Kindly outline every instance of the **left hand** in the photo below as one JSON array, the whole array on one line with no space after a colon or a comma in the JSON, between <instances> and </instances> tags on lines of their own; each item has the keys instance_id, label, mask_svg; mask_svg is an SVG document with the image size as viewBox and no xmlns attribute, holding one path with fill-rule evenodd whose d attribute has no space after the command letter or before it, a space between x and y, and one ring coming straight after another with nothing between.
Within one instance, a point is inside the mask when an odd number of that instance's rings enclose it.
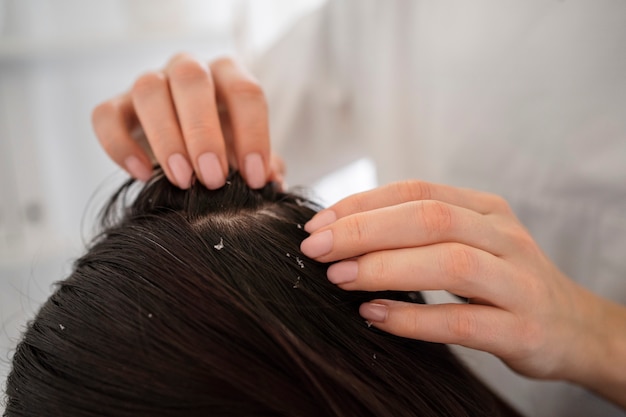
<instances>
[{"instance_id":1,"label":"left hand","mask_svg":"<svg viewBox=\"0 0 626 417\"><path fill-rule=\"evenodd\" d=\"M374 300L361 306L360 314L377 328L401 336L434 342L458 344L493 353L519 374L537 378L578 380L574 372L594 372L590 358L598 357L601 330L592 306L600 299L570 280L548 259L502 198L488 193L416 181L405 181L351 196L317 214L304 228L313 234L303 242L301 248L304 254L322 262L345 260L328 267L328 278L343 289L372 291L389 290L412 291L442 289L470 299L470 304L446 304L424 305L385 300Z\"/></svg>"}]
</instances>

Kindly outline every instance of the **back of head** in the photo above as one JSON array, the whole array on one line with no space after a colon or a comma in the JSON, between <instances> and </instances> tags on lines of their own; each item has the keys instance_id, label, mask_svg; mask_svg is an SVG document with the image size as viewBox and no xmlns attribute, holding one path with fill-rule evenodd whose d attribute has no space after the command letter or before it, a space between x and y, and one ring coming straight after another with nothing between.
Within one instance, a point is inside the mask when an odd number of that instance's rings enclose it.
<instances>
[{"instance_id":1,"label":"back of head","mask_svg":"<svg viewBox=\"0 0 626 417\"><path fill-rule=\"evenodd\" d=\"M325 279L326 266L307 258L299 252L299 244L307 235L302 226L316 212L309 203L295 195L281 193L270 184L261 190L250 190L237 174L232 174L226 186L213 192L196 183L189 191L178 190L159 174L127 205L130 182L115 196L107 210L104 232L99 236L31 322L15 352L12 371L7 382L7 404L5 416L328 416L495 416L513 413L458 362L445 346L394 337L371 328L358 316L358 306L368 299L385 297L422 302L419 294L345 292Z\"/></svg>"}]
</instances>

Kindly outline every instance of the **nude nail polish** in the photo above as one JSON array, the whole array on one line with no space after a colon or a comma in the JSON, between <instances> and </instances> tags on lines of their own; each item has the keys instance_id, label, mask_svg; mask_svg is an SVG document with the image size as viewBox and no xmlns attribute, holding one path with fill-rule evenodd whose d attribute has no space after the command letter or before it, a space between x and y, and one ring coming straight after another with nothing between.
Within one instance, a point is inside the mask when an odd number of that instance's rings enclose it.
<instances>
[{"instance_id":1,"label":"nude nail polish","mask_svg":"<svg viewBox=\"0 0 626 417\"><path fill-rule=\"evenodd\" d=\"M374 303L365 303L360 306L359 311L360 315L365 319L371 322L376 322L381 323L385 321L387 317L388 311L388 307L382 304Z\"/></svg>"},{"instance_id":2,"label":"nude nail polish","mask_svg":"<svg viewBox=\"0 0 626 417\"><path fill-rule=\"evenodd\" d=\"M358 261L344 261L342 262L336 263L330 266L327 271L327 277L329 281L335 284L343 284L355 281L357 277L358 271Z\"/></svg>"},{"instance_id":3,"label":"nude nail polish","mask_svg":"<svg viewBox=\"0 0 626 417\"><path fill-rule=\"evenodd\" d=\"M202 180L206 187L212 190L222 187L225 183L225 177L217 155L209 152L210 153L205 153L198 157L198 164Z\"/></svg>"},{"instance_id":4,"label":"nude nail polish","mask_svg":"<svg viewBox=\"0 0 626 417\"><path fill-rule=\"evenodd\" d=\"M133 155L131 155L124 161L124 165L131 176L141 181L145 182L150 179L152 174L152 170L148 168L145 164L140 161L140 159Z\"/></svg>"},{"instance_id":5,"label":"nude nail polish","mask_svg":"<svg viewBox=\"0 0 626 417\"><path fill-rule=\"evenodd\" d=\"M176 153L171 155L168 159L168 164L171 171L178 186L182 189L188 189L191 184L191 179L193 171L190 165L182 154Z\"/></svg>"},{"instance_id":6,"label":"nude nail polish","mask_svg":"<svg viewBox=\"0 0 626 417\"><path fill-rule=\"evenodd\" d=\"M246 179L248 184L250 188L257 189L262 188L266 183L266 177L265 170L262 157L259 153L251 153L246 156L244 161L245 165L245 169Z\"/></svg>"},{"instance_id":7,"label":"nude nail polish","mask_svg":"<svg viewBox=\"0 0 626 417\"><path fill-rule=\"evenodd\" d=\"M316 258L324 255L330 252L332 248L333 244L333 236L331 230L326 230L326 231L316 234L310 236L302 242L301 247L301 251L307 256L311 258Z\"/></svg>"}]
</instances>

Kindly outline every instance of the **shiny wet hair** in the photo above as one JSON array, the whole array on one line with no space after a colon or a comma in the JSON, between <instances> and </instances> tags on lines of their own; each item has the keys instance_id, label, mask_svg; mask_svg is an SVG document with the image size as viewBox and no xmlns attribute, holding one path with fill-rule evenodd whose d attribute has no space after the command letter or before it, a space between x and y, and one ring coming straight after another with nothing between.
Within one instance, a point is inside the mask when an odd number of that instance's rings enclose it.
<instances>
[{"instance_id":1,"label":"shiny wet hair","mask_svg":"<svg viewBox=\"0 0 626 417\"><path fill-rule=\"evenodd\" d=\"M104 230L76 263L70 276L57 284L56 290L27 328L15 352L7 382L5 416L218 416L222 417L431 416L500 416L517 415L461 364L446 346L396 337L371 328L358 314L359 304L373 298L384 297L423 303L420 293L371 293L341 290L325 278L326 266L305 257L298 247L307 234L302 228L317 208L298 195L283 193L271 184L260 190L250 190L238 174L232 173L226 186L213 192L196 182L187 192L172 186L160 172L136 193L130 180L110 201L103 219Z\"/></svg>"}]
</instances>

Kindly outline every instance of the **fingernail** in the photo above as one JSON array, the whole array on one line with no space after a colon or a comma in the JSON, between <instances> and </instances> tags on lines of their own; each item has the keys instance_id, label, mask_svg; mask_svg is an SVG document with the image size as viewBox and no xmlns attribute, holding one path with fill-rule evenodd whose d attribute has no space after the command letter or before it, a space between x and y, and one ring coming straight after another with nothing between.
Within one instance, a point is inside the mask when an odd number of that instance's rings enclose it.
<instances>
[{"instance_id":1,"label":"fingernail","mask_svg":"<svg viewBox=\"0 0 626 417\"><path fill-rule=\"evenodd\" d=\"M387 317L388 311L388 307L382 304L374 303L365 303L360 306L359 311L360 315L365 319L371 322L376 322L381 323L385 321Z\"/></svg>"},{"instance_id":2,"label":"fingernail","mask_svg":"<svg viewBox=\"0 0 626 417\"><path fill-rule=\"evenodd\" d=\"M140 159L135 156L130 156L124 160L124 164L128 172L135 178L140 180L144 182L148 181L151 177L152 173L152 169L148 168L145 164L140 161Z\"/></svg>"},{"instance_id":3,"label":"fingernail","mask_svg":"<svg viewBox=\"0 0 626 417\"><path fill-rule=\"evenodd\" d=\"M215 153L203 153L198 159L198 164L203 182L208 189L215 190L225 185L225 177L221 165L217 156Z\"/></svg>"},{"instance_id":4,"label":"fingernail","mask_svg":"<svg viewBox=\"0 0 626 417\"><path fill-rule=\"evenodd\" d=\"M323 210L317 213L310 221L306 223L304 228L307 232L312 233L319 229L332 223L336 221L337 217L334 211L326 209L328 210Z\"/></svg>"},{"instance_id":5,"label":"fingernail","mask_svg":"<svg viewBox=\"0 0 626 417\"><path fill-rule=\"evenodd\" d=\"M192 169L186 159L181 153L176 153L171 155L168 159L168 164L171 171L177 184L180 188L185 189L189 188L191 184Z\"/></svg>"},{"instance_id":6,"label":"fingernail","mask_svg":"<svg viewBox=\"0 0 626 417\"><path fill-rule=\"evenodd\" d=\"M344 261L332 265L328 268L327 272L327 276L330 282L337 284L342 284L352 282L356 280L358 272L358 262L354 261Z\"/></svg>"},{"instance_id":7,"label":"fingernail","mask_svg":"<svg viewBox=\"0 0 626 417\"><path fill-rule=\"evenodd\" d=\"M302 242L301 246L301 250L304 254L310 258L316 258L326 254L330 252L332 248L333 244L333 236L331 230L327 230L321 233L312 235L307 238Z\"/></svg>"},{"instance_id":8,"label":"fingernail","mask_svg":"<svg viewBox=\"0 0 626 417\"><path fill-rule=\"evenodd\" d=\"M262 188L266 182L266 178L264 166L262 158L259 153L251 153L246 156L245 161L245 171L247 182L250 187L254 189Z\"/></svg>"}]
</instances>

